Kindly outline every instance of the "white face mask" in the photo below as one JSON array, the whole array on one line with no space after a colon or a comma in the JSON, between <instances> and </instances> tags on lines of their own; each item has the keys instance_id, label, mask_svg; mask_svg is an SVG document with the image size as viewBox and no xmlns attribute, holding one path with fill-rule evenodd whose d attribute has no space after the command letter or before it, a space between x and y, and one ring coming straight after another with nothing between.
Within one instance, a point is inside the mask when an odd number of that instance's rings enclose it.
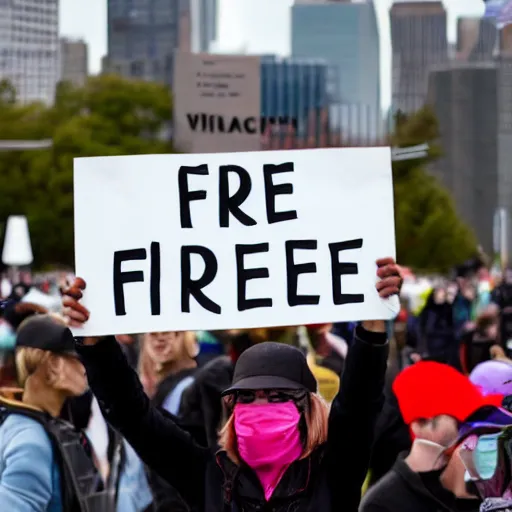
<instances>
[{"instance_id":1,"label":"white face mask","mask_svg":"<svg viewBox=\"0 0 512 512\"><path fill-rule=\"evenodd\" d=\"M447 447L435 442L428 440L418 438L414 440L413 444L417 445L421 445L423 450L428 450L431 460L434 460L434 465L432 468L432 470L438 469L446 465L449 459L443 454L447 448Z\"/></svg>"}]
</instances>

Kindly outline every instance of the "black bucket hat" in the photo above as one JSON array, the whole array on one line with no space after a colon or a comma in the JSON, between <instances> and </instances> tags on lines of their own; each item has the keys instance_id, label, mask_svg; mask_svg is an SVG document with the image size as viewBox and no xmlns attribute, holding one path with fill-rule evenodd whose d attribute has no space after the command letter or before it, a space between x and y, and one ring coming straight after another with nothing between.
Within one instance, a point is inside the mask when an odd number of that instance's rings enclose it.
<instances>
[{"instance_id":1,"label":"black bucket hat","mask_svg":"<svg viewBox=\"0 0 512 512\"><path fill-rule=\"evenodd\" d=\"M275 342L263 342L248 348L238 359L235 366L232 386L223 392L223 396L233 393L239 390L259 390L272 389L305 390L313 393L317 392L317 382L308 365L304 354L298 349L292 346Z\"/></svg>"}]
</instances>

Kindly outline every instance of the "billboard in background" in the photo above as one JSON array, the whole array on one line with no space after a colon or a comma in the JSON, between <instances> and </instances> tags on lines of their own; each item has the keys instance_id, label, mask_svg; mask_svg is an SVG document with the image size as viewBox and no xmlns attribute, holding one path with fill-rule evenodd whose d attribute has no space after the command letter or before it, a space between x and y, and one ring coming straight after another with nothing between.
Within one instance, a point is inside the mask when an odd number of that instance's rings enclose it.
<instances>
[{"instance_id":1,"label":"billboard in background","mask_svg":"<svg viewBox=\"0 0 512 512\"><path fill-rule=\"evenodd\" d=\"M261 113L261 96L260 58L256 56L237 56L227 55L193 54L186 52L177 52L175 56L174 82L173 129L174 143L178 151L190 153L203 153L253 151L259 150L261 145L261 134L266 129L262 126Z\"/></svg>"}]
</instances>

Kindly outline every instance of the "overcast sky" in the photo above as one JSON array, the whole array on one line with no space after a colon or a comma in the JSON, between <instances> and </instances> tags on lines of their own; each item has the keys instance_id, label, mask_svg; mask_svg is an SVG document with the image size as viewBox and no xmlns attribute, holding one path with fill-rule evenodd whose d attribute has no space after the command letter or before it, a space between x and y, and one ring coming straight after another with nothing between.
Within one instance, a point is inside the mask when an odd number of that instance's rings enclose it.
<instances>
[{"instance_id":1,"label":"overcast sky","mask_svg":"<svg viewBox=\"0 0 512 512\"><path fill-rule=\"evenodd\" d=\"M253 54L264 53L275 53L286 56L289 52L290 36L289 9L294 0L219 0L220 7L219 30L220 38L219 49L239 51L243 50ZM101 59L106 52L106 8L107 0L60 0L60 11L61 35L85 39L89 45L90 60L89 64L91 73L99 72ZM389 103L390 57L388 10L393 0L375 0L378 11L382 43L382 90L384 107ZM453 41L455 34L455 21L458 15L477 15L483 11L483 0L443 0L450 14L449 36Z\"/></svg>"}]
</instances>

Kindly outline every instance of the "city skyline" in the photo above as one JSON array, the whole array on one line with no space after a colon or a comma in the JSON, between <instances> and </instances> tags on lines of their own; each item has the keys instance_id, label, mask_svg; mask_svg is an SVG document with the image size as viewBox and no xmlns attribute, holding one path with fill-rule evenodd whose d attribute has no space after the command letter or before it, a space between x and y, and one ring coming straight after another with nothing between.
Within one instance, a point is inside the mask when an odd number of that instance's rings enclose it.
<instances>
[{"instance_id":1,"label":"city skyline","mask_svg":"<svg viewBox=\"0 0 512 512\"><path fill-rule=\"evenodd\" d=\"M219 33L221 38L217 48L224 51L235 50L244 50L251 54L263 54L274 53L278 55L286 56L290 54L290 22L289 9L294 0L219 0ZM90 71L95 74L101 70L101 59L107 50L107 0L73 0L73 2L60 1L60 16L61 34L65 36L84 39L89 44L90 64ZM385 109L390 103L391 58L389 34L389 7L393 0L375 0L380 25L381 47L381 76L382 105ZM456 17L463 15L478 15L484 12L483 0L443 0L448 12L448 36L450 41L454 42L456 31ZM267 16L269 12L273 13L272 17Z\"/></svg>"}]
</instances>

